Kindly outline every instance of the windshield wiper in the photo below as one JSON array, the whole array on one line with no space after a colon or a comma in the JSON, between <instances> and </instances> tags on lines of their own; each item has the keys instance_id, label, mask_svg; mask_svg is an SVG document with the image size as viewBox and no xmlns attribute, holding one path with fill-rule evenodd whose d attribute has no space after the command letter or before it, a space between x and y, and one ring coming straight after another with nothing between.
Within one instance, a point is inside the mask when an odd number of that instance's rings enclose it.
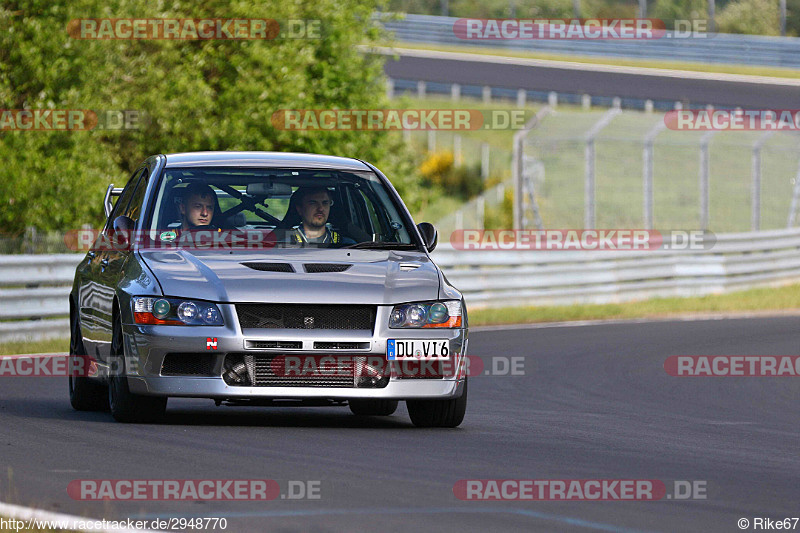
<instances>
[{"instance_id":1,"label":"windshield wiper","mask_svg":"<svg viewBox=\"0 0 800 533\"><path fill-rule=\"evenodd\" d=\"M341 248L364 249L388 249L411 250L417 250L417 245L409 243L385 242L381 242L365 241L354 244L345 246Z\"/></svg>"}]
</instances>

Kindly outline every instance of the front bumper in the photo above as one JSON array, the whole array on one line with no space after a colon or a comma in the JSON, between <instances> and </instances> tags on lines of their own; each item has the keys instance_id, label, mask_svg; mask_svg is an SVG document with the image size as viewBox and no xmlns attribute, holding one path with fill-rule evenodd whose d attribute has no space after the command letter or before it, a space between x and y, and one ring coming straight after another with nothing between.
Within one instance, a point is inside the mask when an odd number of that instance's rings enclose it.
<instances>
[{"instance_id":1,"label":"front bumper","mask_svg":"<svg viewBox=\"0 0 800 533\"><path fill-rule=\"evenodd\" d=\"M248 353L264 355L332 356L339 357L351 355L386 358L387 339L448 339L453 359L452 366L459 369L467 351L468 329L389 329L387 324L391 306L378 306L374 331L271 329L240 329L233 304L218 304L226 326L211 327L123 324L128 382L131 392L144 395L224 399L348 399L352 398L397 399L445 399L461 397L463 390L463 375L457 372L451 377L435 378L391 377L385 387L373 388L326 386L253 386L229 385L222 377L225 355ZM213 354L215 361L213 375L205 376L162 375L162 365L167 354L195 354L199 356ZM251 341L278 341L299 344L299 348L292 349L270 348L249 349ZM313 348L315 343L361 343L362 349L331 350Z\"/></svg>"}]
</instances>

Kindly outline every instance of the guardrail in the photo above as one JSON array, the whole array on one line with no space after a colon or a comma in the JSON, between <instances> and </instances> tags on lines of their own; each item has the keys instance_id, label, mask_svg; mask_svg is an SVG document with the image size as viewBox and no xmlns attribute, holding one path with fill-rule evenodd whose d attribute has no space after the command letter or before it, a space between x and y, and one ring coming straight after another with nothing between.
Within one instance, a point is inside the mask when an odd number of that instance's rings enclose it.
<instances>
[{"instance_id":1,"label":"guardrail","mask_svg":"<svg viewBox=\"0 0 800 533\"><path fill-rule=\"evenodd\" d=\"M704 295L767 285L776 285L800 280L800 229L717 235L716 244L708 250L648 251L460 251L447 244L440 245L432 254L438 265L444 269L449 280L463 292L469 307L564 305L578 303L611 303L659 297L679 297Z\"/></svg>"},{"instance_id":2,"label":"guardrail","mask_svg":"<svg viewBox=\"0 0 800 533\"><path fill-rule=\"evenodd\" d=\"M796 68L800 67L800 38L721 34L709 34L704 38L675 38L674 32L668 32L662 39L626 41L618 40L551 40L545 39L491 40L467 40L458 38L453 31L453 25L459 18L408 14L402 21L384 21L385 28L393 32L397 40L415 43L474 46L535 52L577 55L618 57L632 59L655 59L667 61L685 61L707 63L745 64Z\"/></svg>"},{"instance_id":3,"label":"guardrail","mask_svg":"<svg viewBox=\"0 0 800 533\"><path fill-rule=\"evenodd\" d=\"M776 285L800 280L800 228L781 230L717 235L716 243L708 250L606 251L461 251L444 242L432 254L451 282L463 292L470 308L526 305L531 306L582 303L610 303L659 297L704 295L767 285ZM0 342L69 336L68 295L76 267L83 256L74 254L0 256Z\"/></svg>"},{"instance_id":4,"label":"guardrail","mask_svg":"<svg viewBox=\"0 0 800 533\"><path fill-rule=\"evenodd\" d=\"M34 339L60 338L69 337L69 309L68 296L77 266L84 256L79 254L54 254L50 255L0 255L0 342L19 341Z\"/></svg>"}]
</instances>

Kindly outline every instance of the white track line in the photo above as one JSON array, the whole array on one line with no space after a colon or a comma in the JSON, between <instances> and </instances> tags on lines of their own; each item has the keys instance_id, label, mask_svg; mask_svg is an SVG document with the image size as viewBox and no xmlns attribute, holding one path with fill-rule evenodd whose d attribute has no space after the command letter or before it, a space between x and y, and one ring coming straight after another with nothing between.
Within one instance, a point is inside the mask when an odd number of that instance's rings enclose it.
<instances>
[{"instance_id":1,"label":"white track line","mask_svg":"<svg viewBox=\"0 0 800 533\"><path fill-rule=\"evenodd\" d=\"M385 47L367 47L362 45L360 49L387 55L398 55L411 57L488 63L526 66L621 74L627 74L656 77L662 77L736 83L751 83L765 85L800 87L800 79L749 75L743 75L653 68L610 65L539 59L440 51Z\"/></svg>"},{"instance_id":2,"label":"white track line","mask_svg":"<svg viewBox=\"0 0 800 533\"><path fill-rule=\"evenodd\" d=\"M90 528L78 529L71 526L77 522L101 522L102 519L97 519L72 515L51 512L33 508L16 505L0 502L0 516L16 519L26 522L25 526L26 530L33 520L44 521L52 523L67 523L71 525L66 528L73 531L98 532L131 533L159 533L152 530L123 528L117 529ZM50 526L51 530L56 528ZM43 527L40 522L39 527ZM111 522L114 520L105 520Z\"/></svg>"}]
</instances>

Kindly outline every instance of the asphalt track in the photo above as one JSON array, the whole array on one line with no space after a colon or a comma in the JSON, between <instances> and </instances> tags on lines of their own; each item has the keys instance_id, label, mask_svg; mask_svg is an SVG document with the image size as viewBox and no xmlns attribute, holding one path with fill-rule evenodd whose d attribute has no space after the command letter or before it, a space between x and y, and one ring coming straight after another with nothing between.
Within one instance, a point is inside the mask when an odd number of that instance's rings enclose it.
<instances>
[{"instance_id":1,"label":"asphalt track","mask_svg":"<svg viewBox=\"0 0 800 533\"><path fill-rule=\"evenodd\" d=\"M476 376L471 379L468 413L462 427L453 430L413 428L403 407L392 417L358 419L345 408L216 407L209 400L170 400L166 421L158 425L125 425L113 423L108 413L74 413L68 404L65 378L0 378L0 455L5 472L0 478L0 500L56 511L102 518L228 517L228 531L655 531L738 531L738 518L765 517L775 519L800 515L800 439L799 378L680 378L667 376L662 364L668 355L799 355L798 317L612 324L553 328L473 331L469 351L479 356L524 356L524 376ZM74 479L258 479L276 479L284 489L288 480L320 480L320 500L253 502L87 502L70 500L65 487ZM483 502L457 500L452 489L459 479L506 479L658 479L666 482L669 493L674 480L706 481L707 497L703 500L531 502L527 501Z\"/></svg>"},{"instance_id":2,"label":"asphalt track","mask_svg":"<svg viewBox=\"0 0 800 533\"><path fill-rule=\"evenodd\" d=\"M511 58L494 60L480 55L414 51L399 51L396 58L387 59L384 69L387 76L397 79L423 80L431 82L450 83L543 91L553 91L598 96L675 101L703 106L710 105L756 109L796 109L800 103L800 87L795 80L767 84L764 80L744 81L748 77L690 73L666 75L643 74L643 69L607 67L569 64L552 61L529 61Z\"/></svg>"}]
</instances>

